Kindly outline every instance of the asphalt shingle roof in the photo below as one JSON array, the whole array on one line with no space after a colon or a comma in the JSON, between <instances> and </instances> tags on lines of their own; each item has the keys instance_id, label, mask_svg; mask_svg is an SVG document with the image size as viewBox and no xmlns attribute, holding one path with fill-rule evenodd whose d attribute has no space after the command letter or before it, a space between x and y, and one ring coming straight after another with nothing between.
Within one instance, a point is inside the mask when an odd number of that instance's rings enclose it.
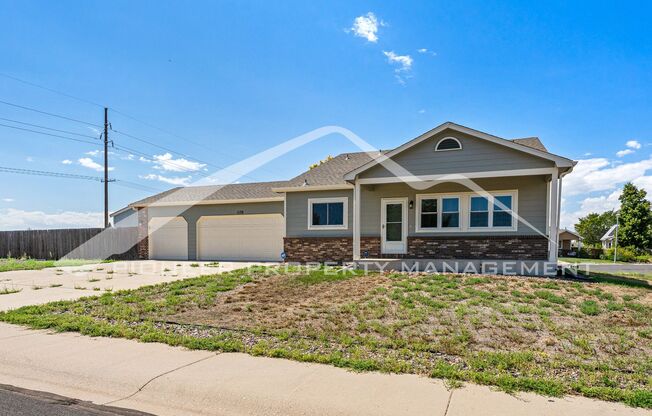
<instances>
[{"instance_id":1,"label":"asphalt shingle roof","mask_svg":"<svg viewBox=\"0 0 652 416\"><path fill-rule=\"evenodd\" d=\"M201 186L177 187L130 204L130 206L143 206L158 202L173 203L178 202L183 203L187 202L253 199L262 199L280 197L278 193L271 191L275 188L310 186L342 185L347 183L344 179L345 174L369 162L373 158L364 152L354 152L341 154L287 181L279 181L223 185ZM547 152L545 147L537 137L530 137L510 140L514 143L542 151Z\"/></svg>"},{"instance_id":2,"label":"asphalt shingle roof","mask_svg":"<svg viewBox=\"0 0 652 416\"><path fill-rule=\"evenodd\" d=\"M535 137L528 137L530 138L525 138L515 139L511 140L512 142L532 148L538 150L545 152L549 152L548 151L539 138Z\"/></svg>"},{"instance_id":3,"label":"asphalt shingle roof","mask_svg":"<svg viewBox=\"0 0 652 416\"><path fill-rule=\"evenodd\" d=\"M130 204L133 206L139 206L148 205L157 202L173 203L176 202L195 202L204 200L209 201L275 198L282 196L272 191L272 188L287 186L288 181L274 181L268 182L233 184L221 185L199 186L177 187Z\"/></svg>"},{"instance_id":4,"label":"asphalt shingle roof","mask_svg":"<svg viewBox=\"0 0 652 416\"><path fill-rule=\"evenodd\" d=\"M301 186L305 185L310 186L337 185L347 183L344 179L345 174L369 162L372 158L364 152L355 152L353 153L343 153L289 180L286 186L290 187Z\"/></svg>"}]
</instances>

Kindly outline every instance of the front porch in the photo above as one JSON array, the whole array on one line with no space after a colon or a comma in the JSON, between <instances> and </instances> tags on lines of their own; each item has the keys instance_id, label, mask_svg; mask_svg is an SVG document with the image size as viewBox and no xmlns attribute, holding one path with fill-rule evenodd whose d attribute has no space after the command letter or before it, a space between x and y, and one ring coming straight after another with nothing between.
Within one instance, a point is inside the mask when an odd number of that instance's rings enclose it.
<instances>
[{"instance_id":1,"label":"front porch","mask_svg":"<svg viewBox=\"0 0 652 416\"><path fill-rule=\"evenodd\" d=\"M527 169L517 172L511 170L510 175L487 172L480 174L461 174L403 182L404 178L355 179L353 201L352 259L357 261L369 258L424 259L448 260L453 259L480 260L533 260L557 263L556 239L549 236L558 234L561 180L558 169Z\"/></svg>"}]
</instances>

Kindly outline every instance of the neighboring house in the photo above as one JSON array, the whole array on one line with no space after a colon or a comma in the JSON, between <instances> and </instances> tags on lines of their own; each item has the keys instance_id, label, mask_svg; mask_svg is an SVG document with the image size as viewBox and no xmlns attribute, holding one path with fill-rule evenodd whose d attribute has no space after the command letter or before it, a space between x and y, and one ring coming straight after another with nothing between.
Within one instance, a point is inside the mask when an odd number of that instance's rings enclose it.
<instances>
[{"instance_id":1,"label":"neighboring house","mask_svg":"<svg viewBox=\"0 0 652 416\"><path fill-rule=\"evenodd\" d=\"M280 260L283 252L287 261L342 261L380 258L520 261L539 262L557 259L556 244L549 244L548 235L557 242L561 178L572 170L575 161L549 153L538 138L507 140L449 122L445 123L394 149L386 152L341 154L287 181L176 188L131 204L137 210L140 236L139 252L142 258L208 260Z\"/></svg>"},{"instance_id":2,"label":"neighboring house","mask_svg":"<svg viewBox=\"0 0 652 416\"><path fill-rule=\"evenodd\" d=\"M613 225L604 235L601 239L602 247L604 249L609 249L613 247L615 238L616 238L616 234L618 226L617 225Z\"/></svg>"},{"instance_id":3,"label":"neighboring house","mask_svg":"<svg viewBox=\"0 0 652 416\"><path fill-rule=\"evenodd\" d=\"M138 219L137 210L131 206L127 206L111 214L110 215L113 227L117 228L124 227L138 227Z\"/></svg>"},{"instance_id":4,"label":"neighboring house","mask_svg":"<svg viewBox=\"0 0 652 416\"><path fill-rule=\"evenodd\" d=\"M562 229L559 233L559 248L562 250L570 250L574 248L578 248L581 240L581 236L575 232L571 231L567 229Z\"/></svg>"}]
</instances>

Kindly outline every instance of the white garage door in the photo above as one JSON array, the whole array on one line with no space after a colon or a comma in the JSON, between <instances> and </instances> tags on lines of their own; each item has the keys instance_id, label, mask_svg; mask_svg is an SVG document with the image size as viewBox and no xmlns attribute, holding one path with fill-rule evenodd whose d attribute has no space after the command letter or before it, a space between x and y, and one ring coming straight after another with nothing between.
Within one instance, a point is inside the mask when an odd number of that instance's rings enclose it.
<instances>
[{"instance_id":1,"label":"white garage door","mask_svg":"<svg viewBox=\"0 0 652 416\"><path fill-rule=\"evenodd\" d=\"M200 218L197 225L198 259L203 260L237 260L280 261L280 255L283 250L284 222L281 214L265 214L263 215L241 215L205 216Z\"/></svg>"},{"instance_id":2,"label":"white garage door","mask_svg":"<svg viewBox=\"0 0 652 416\"><path fill-rule=\"evenodd\" d=\"M187 223L183 217L154 217L149 222L149 255L150 259L166 260L188 260L188 230Z\"/></svg>"}]
</instances>

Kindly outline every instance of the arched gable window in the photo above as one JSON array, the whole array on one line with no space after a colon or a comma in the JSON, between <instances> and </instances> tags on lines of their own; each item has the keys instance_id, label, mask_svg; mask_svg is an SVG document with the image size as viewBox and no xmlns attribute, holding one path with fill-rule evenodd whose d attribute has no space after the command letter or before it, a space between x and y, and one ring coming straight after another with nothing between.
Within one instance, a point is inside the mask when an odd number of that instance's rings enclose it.
<instances>
[{"instance_id":1,"label":"arched gable window","mask_svg":"<svg viewBox=\"0 0 652 416\"><path fill-rule=\"evenodd\" d=\"M447 137L440 140L435 147L435 151L440 151L461 150L462 148L461 144L459 140L453 137Z\"/></svg>"}]
</instances>

